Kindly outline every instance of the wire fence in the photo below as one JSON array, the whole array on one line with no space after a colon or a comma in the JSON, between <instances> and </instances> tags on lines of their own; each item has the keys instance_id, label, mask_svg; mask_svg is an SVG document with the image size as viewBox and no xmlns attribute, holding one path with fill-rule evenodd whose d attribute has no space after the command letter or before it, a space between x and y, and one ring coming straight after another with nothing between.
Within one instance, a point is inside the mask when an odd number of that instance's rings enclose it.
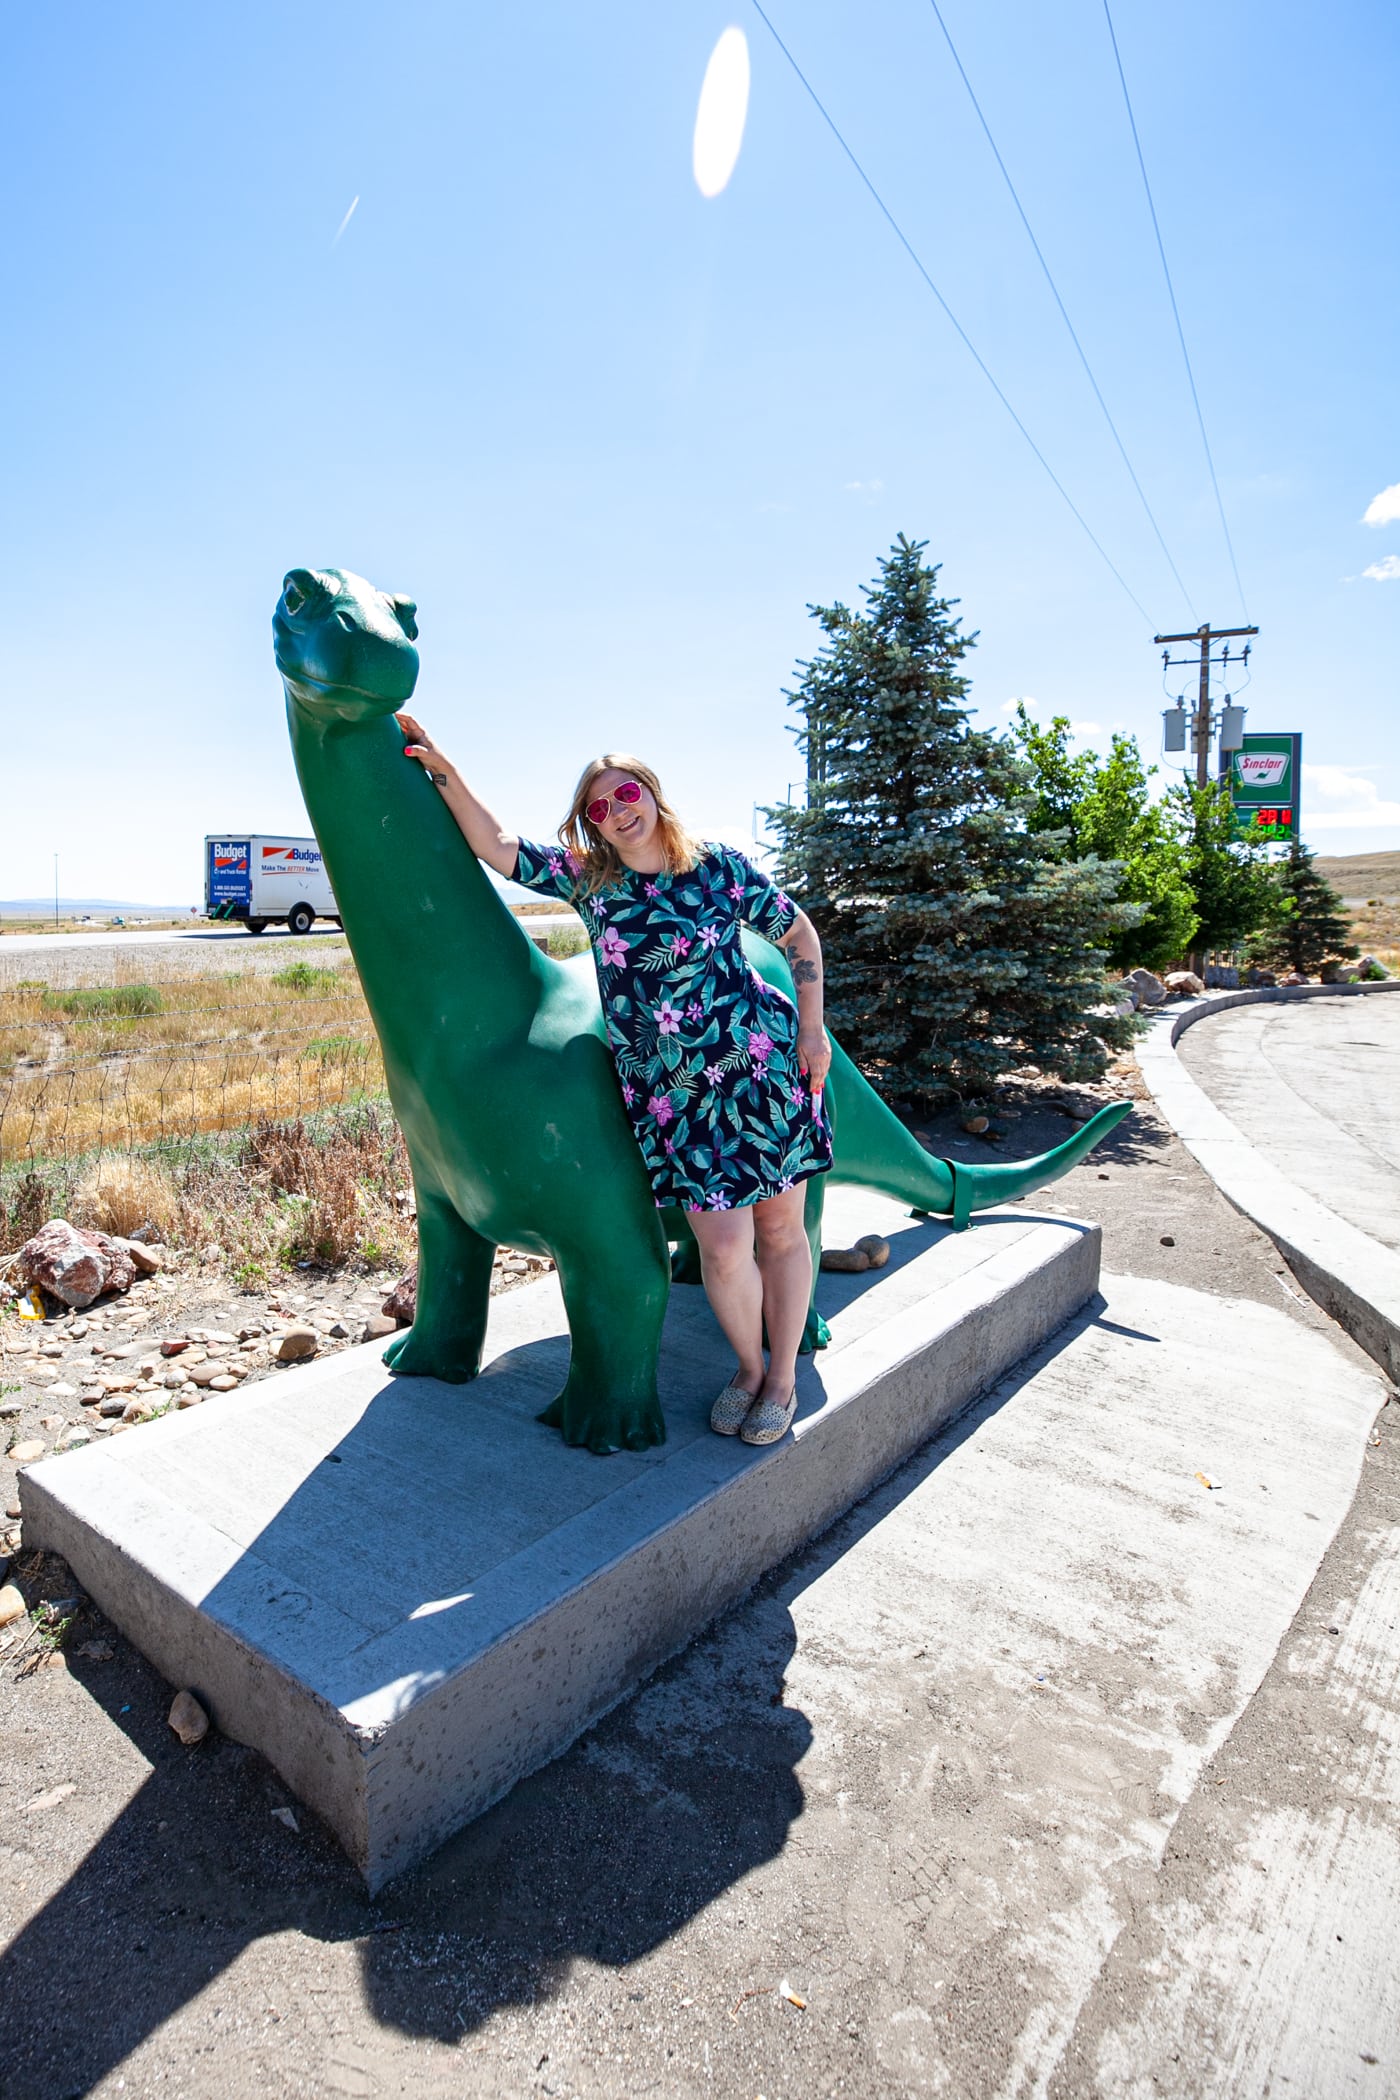
<instances>
[{"instance_id":1,"label":"wire fence","mask_svg":"<svg viewBox=\"0 0 1400 2100\"><path fill-rule=\"evenodd\" d=\"M31 983L0 992L0 1178L42 1162L71 1161L107 1152L156 1151L173 1162L200 1149L211 1135L276 1121L303 1121L348 1104L384 1098L383 1057L355 980L291 990L283 1000L249 998L245 979L228 982L222 1002L204 984L178 988L125 985L92 993L51 991Z\"/></svg>"}]
</instances>

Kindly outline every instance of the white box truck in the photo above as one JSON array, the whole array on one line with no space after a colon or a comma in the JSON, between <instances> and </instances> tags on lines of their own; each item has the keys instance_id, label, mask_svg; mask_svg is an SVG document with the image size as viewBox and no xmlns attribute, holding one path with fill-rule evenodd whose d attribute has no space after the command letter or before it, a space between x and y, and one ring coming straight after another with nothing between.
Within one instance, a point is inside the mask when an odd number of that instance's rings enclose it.
<instances>
[{"instance_id":1,"label":"white box truck","mask_svg":"<svg viewBox=\"0 0 1400 2100\"><path fill-rule=\"evenodd\" d=\"M212 920L242 922L250 933L260 934L272 921L284 921L293 933L308 933L318 916L339 921L338 909L324 867L321 851L314 838L232 833L205 836L205 915Z\"/></svg>"}]
</instances>

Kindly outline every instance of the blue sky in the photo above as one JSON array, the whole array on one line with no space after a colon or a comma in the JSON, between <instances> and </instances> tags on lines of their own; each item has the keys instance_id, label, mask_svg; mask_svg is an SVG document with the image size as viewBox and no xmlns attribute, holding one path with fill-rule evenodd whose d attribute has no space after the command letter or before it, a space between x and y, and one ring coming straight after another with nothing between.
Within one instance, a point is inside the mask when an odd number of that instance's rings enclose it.
<instances>
[{"instance_id":1,"label":"blue sky","mask_svg":"<svg viewBox=\"0 0 1400 2100\"><path fill-rule=\"evenodd\" d=\"M1085 724L1128 726L1155 757L1163 695L1152 629L1241 621L1127 130L1100 0L947 2L943 12L1193 600L1183 604L1094 403L926 0L770 0L769 12L968 332L1150 617L1143 620L1078 529L860 185L751 6L460 6L210 9L72 0L61 8L7 10L0 153L8 199L0 651L6 753L0 896L43 893L58 850L64 893L194 899L205 831L303 829L267 626L286 566L345 565L420 602L420 714L504 818L531 834L552 831L582 760L606 745L649 756L696 828L743 844L753 808L799 777L781 692L814 639L806 602L855 597L898 530L926 539L980 644L971 662L979 718L999 723L1016 695ZM1400 311L1393 254L1398 18L1381 0L1340 7L1117 3L1117 28L1249 606L1259 627L1249 726L1303 730L1309 838L1330 853L1400 846L1400 754L1393 726L1400 525L1360 522L1400 473L1394 370ZM691 176L691 129L708 54L731 23L748 36L753 85L744 147L729 188L707 201Z\"/></svg>"}]
</instances>

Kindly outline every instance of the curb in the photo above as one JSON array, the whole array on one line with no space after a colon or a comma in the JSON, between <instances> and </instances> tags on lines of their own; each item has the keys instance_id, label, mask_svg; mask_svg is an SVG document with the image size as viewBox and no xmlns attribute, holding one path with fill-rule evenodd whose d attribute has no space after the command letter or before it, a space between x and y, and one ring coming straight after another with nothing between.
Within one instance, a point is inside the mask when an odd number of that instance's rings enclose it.
<instances>
[{"instance_id":1,"label":"curb","mask_svg":"<svg viewBox=\"0 0 1400 2100\"><path fill-rule=\"evenodd\" d=\"M1188 1073L1175 1047L1183 1034L1198 1021L1235 1006L1253 1003L1286 1003L1321 997L1355 997L1400 990L1400 979L1385 983L1261 988L1207 995L1157 1014L1136 1052L1143 1079L1166 1120L1229 1202L1257 1225L1274 1243L1309 1296L1354 1339L1394 1382L1400 1385L1400 1258L1292 1183L1258 1151Z\"/></svg>"}]
</instances>

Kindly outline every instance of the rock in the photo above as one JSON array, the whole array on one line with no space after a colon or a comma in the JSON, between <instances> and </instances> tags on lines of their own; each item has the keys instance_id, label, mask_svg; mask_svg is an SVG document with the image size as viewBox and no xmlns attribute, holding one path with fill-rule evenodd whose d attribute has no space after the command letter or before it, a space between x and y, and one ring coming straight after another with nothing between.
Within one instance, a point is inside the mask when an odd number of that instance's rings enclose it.
<instances>
[{"instance_id":1,"label":"rock","mask_svg":"<svg viewBox=\"0 0 1400 2100\"><path fill-rule=\"evenodd\" d=\"M307 1326L292 1326L278 1340L274 1353L277 1359L284 1362L294 1362L307 1359L317 1354L321 1338L314 1328Z\"/></svg>"},{"instance_id":2,"label":"rock","mask_svg":"<svg viewBox=\"0 0 1400 2100\"><path fill-rule=\"evenodd\" d=\"M101 1386L84 1387L79 1394L80 1403L84 1408L98 1406L106 1397L105 1388Z\"/></svg>"},{"instance_id":3,"label":"rock","mask_svg":"<svg viewBox=\"0 0 1400 2100\"><path fill-rule=\"evenodd\" d=\"M124 1392L104 1392L104 1396L98 1407L100 1417L109 1419L120 1418L124 1413L127 1403Z\"/></svg>"},{"instance_id":4,"label":"rock","mask_svg":"<svg viewBox=\"0 0 1400 2100\"><path fill-rule=\"evenodd\" d=\"M235 1347L239 1338L230 1333L216 1330L202 1330L199 1337L208 1347L221 1350Z\"/></svg>"},{"instance_id":5,"label":"rock","mask_svg":"<svg viewBox=\"0 0 1400 2100\"><path fill-rule=\"evenodd\" d=\"M184 1746L191 1747L201 1742L207 1734L210 1726L208 1713L189 1690L181 1690L176 1694L167 1717L169 1726Z\"/></svg>"},{"instance_id":6,"label":"rock","mask_svg":"<svg viewBox=\"0 0 1400 2100\"><path fill-rule=\"evenodd\" d=\"M189 1381L200 1387L208 1387L217 1379L227 1376L230 1370L230 1365L226 1360L212 1356L194 1367L189 1374Z\"/></svg>"},{"instance_id":7,"label":"rock","mask_svg":"<svg viewBox=\"0 0 1400 2100\"><path fill-rule=\"evenodd\" d=\"M178 1410L201 1404L205 1396L198 1388L192 1387L181 1391L177 1396L175 1404Z\"/></svg>"},{"instance_id":8,"label":"rock","mask_svg":"<svg viewBox=\"0 0 1400 2100\"><path fill-rule=\"evenodd\" d=\"M1355 966L1360 981L1384 981L1389 979L1391 972L1373 955L1367 954L1360 957Z\"/></svg>"},{"instance_id":9,"label":"rock","mask_svg":"<svg viewBox=\"0 0 1400 2100\"><path fill-rule=\"evenodd\" d=\"M1278 980L1279 984L1285 987L1294 987L1307 984L1309 981L1306 975L1298 972L1289 972Z\"/></svg>"},{"instance_id":10,"label":"rock","mask_svg":"<svg viewBox=\"0 0 1400 2100\"><path fill-rule=\"evenodd\" d=\"M8 1455L16 1466L23 1466L36 1461L45 1456L47 1448L41 1439L25 1439L15 1444Z\"/></svg>"},{"instance_id":11,"label":"rock","mask_svg":"<svg viewBox=\"0 0 1400 2100\"><path fill-rule=\"evenodd\" d=\"M1161 1235L1158 1243L1164 1247L1171 1248L1176 1245L1175 1238L1171 1235Z\"/></svg>"},{"instance_id":12,"label":"rock","mask_svg":"<svg viewBox=\"0 0 1400 2100\"><path fill-rule=\"evenodd\" d=\"M9 1420L18 1417L22 1411L23 1403L18 1400L6 1398L0 1401L0 1420Z\"/></svg>"},{"instance_id":13,"label":"rock","mask_svg":"<svg viewBox=\"0 0 1400 2100\"><path fill-rule=\"evenodd\" d=\"M1202 996L1206 989L1205 984L1197 974L1189 970L1168 972L1163 981L1168 996L1177 999Z\"/></svg>"},{"instance_id":14,"label":"rock","mask_svg":"<svg viewBox=\"0 0 1400 2100\"><path fill-rule=\"evenodd\" d=\"M873 1266L868 1250L862 1247L852 1247L847 1249L833 1248L823 1248L820 1267L823 1271L841 1273L863 1273Z\"/></svg>"},{"instance_id":15,"label":"rock","mask_svg":"<svg viewBox=\"0 0 1400 2100\"><path fill-rule=\"evenodd\" d=\"M330 1338L338 1340L348 1339L351 1333L351 1329L342 1318L337 1318L329 1327L327 1331Z\"/></svg>"},{"instance_id":16,"label":"rock","mask_svg":"<svg viewBox=\"0 0 1400 2100\"><path fill-rule=\"evenodd\" d=\"M76 1651L79 1656L95 1662L106 1662L112 1660L115 1652L109 1643L99 1640L91 1640L82 1644Z\"/></svg>"},{"instance_id":17,"label":"rock","mask_svg":"<svg viewBox=\"0 0 1400 2100\"><path fill-rule=\"evenodd\" d=\"M184 1386L186 1381L184 1372L178 1369L164 1372L160 1381L163 1388L173 1391L177 1391Z\"/></svg>"},{"instance_id":18,"label":"rock","mask_svg":"<svg viewBox=\"0 0 1400 2100\"><path fill-rule=\"evenodd\" d=\"M108 1235L76 1228L63 1219L53 1219L21 1246L17 1259L20 1272L29 1283L69 1306L83 1309L106 1291L128 1291L137 1274L131 1257Z\"/></svg>"},{"instance_id":19,"label":"rock","mask_svg":"<svg viewBox=\"0 0 1400 2100\"><path fill-rule=\"evenodd\" d=\"M231 1372L222 1374L209 1380L207 1390L215 1392L228 1392L236 1389L240 1382L240 1378Z\"/></svg>"},{"instance_id":20,"label":"rock","mask_svg":"<svg viewBox=\"0 0 1400 2100\"><path fill-rule=\"evenodd\" d=\"M1240 971L1236 966L1208 964L1205 967L1205 986L1212 989L1234 990L1240 987Z\"/></svg>"},{"instance_id":21,"label":"rock","mask_svg":"<svg viewBox=\"0 0 1400 2100\"><path fill-rule=\"evenodd\" d=\"M1359 972L1353 967L1339 961L1328 961L1322 965L1318 978L1322 984L1337 984L1355 982Z\"/></svg>"},{"instance_id":22,"label":"rock","mask_svg":"<svg viewBox=\"0 0 1400 2100\"><path fill-rule=\"evenodd\" d=\"M262 1324L253 1324L241 1327L238 1338L240 1343L246 1343L260 1338L266 1331Z\"/></svg>"},{"instance_id":23,"label":"rock","mask_svg":"<svg viewBox=\"0 0 1400 2100\"><path fill-rule=\"evenodd\" d=\"M27 1608L22 1595L18 1588L11 1584L6 1584L0 1591L0 1626L6 1626L26 1616Z\"/></svg>"},{"instance_id":24,"label":"rock","mask_svg":"<svg viewBox=\"0 0 1400 2100\"><path fill-rule=\"evenodd\" d=\"M48 1388L51 1397L65 1400L77 1397L77 1389L66 1382L58 1382Z\"/></svg>"},{"instance_id":25,"label":"rock","mask_svg":"<svg viewBox=\"0 0 1400 2100\"><path fill-rule=\"evenodd\" d=\"M130 1374L106 1375L101 1380L104 1389L109 1395L128 1394L135 1391L139 1382L136 1377Z\"/></svg>"},{"instance_id":26,"label":"rock","mask_svg":"<svg viewBox=\"0 0 1400 2100\"><path fill-rule=\"evenodd\" d=\"M1165 1003L1167 996L1166 989L1161 979L1147 969L1140 967L1126 974L1123 984L1130 988L1139 1008L1153 1008Z\"/></svg>"},{"instance_id":27,"label":"rock","mask_svg":"<svg viewBox=\"0 0 1400 2100\"><path fill-rule=\"evenodd\" d=\"M84 1446L93 1441L93 1432L86 1424L73 1424L66 1428L57 1440L54 1450L61 1452Z\"/></svg>"},{"instance_id":28,"label":"rock","mask_svg":"<svg viewBox=\"0 0 1400 2100\"><path fill-rule=\"evenodd\" d=\"M172 1337L161 1341L159 1345L161 1355L168 1358L181 1354L191 1346L188 1337Z\"/></svg>"},{"instance_id":29,"label":"rock","mask_svg":"<svg viewBox=\"0 0 1400 2100\"><path fill-rule=\"evenodd\" d=\"M137 1272L142 1275L155 1274L163 1268L169 1251L162 1245L113 1235L113 1241L129 1258Z\"/></svg>"},{"instance_id":30,"label":"rock","mask_svg":"<svg viewBox=\"0 0 1400 2100\"><path fill-rule=\"evenodd\" d=\"M416 1315L416 1298L417 1270L416 1265L403 1276L384 1300L381 1307L382 1313L401 1325L412 1325Z\"/></svg>"},{"instance_id":31,"label":"rock","mask_svg":"<svg viewBox=\"0 0 1400 2100\"><path fill-rule=\"evenodd\" d=\"M886 1265L890 1256L890 1243L881 1236L876 1234L868 1234L855 1241L855 1250L867 1253L870 1269L880 1269Z\"/></svg>"},{"instance_id":32,"label":"rock","mask_svg":"<svg viewBox=\"0 0 1400 2100\"><path fill-rule=\"evenodd\" d=\"M978 1114L965 1119L962 1125L963 1130L969 1134L976 1135L983 1135L989 1127L989 1117Z\"/></svg>"},{"instance_id":33,"label":"rock","mask_svg":"<svg viewBox=\"0 0 1400 2100\"><path fill-rule=\"evenodd\" d=\"M370 1316L365 1322L362 1334L362 1340L368 1342L385 1338L398 1332L399 1322L387 1313L380 1312Z\"/></svg>"},{"instance_id":34,"label":"rock","mask_svg":"<svg viewBox=\"0 0 1400 2100\"><path fill-rule=\"evenodd\" d=\"M1252 964L1241 973L1241 985L1246 988L1271 988L1278 982L1274 972Z\"/></svg>"},{"instance_id":35,"label":"rock","mask_svg":"<svg viewBox=\"0 0 1400 2100\"><path fill-rule=\"evenodd\" d=\"M121 1420L130 1423L138 1423L150 1420L156 1412L157 1402L153 1397L143 1395L130 1398L122 1408Z\"/></svg>"},{"instance_id":36,"label":"rock","mask_svg":"<svg viewBox=\"0 0 1400 2100\"><path fill-rule=\"evenodd\" d=\"M40 1429L50 1432L65 1426L66 1418L63 1414L50 1414L40 1418Z\"/></svg>"},{"instance_id":37,"label":"rock","mask_svg":"<svg viewBox=\"0 0 1400 2100\"><path fill-rule=\"evenodd\" d=\"M63 1343L54 1341L46 1341L40 1344L40 1353L44 1358L61 1359L66 1351Z\"/></svg>"}]
</instances>

